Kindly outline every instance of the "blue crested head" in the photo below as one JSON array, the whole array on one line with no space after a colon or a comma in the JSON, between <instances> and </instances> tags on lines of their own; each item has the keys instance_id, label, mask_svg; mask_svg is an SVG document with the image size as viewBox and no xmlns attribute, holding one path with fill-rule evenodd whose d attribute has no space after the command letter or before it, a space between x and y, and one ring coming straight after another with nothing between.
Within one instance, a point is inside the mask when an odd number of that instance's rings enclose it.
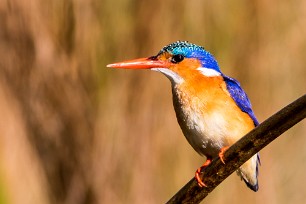
<instances>
[{"instance_id":1,"label":"blue crested head","mask_svg":"<svg viewBox=\"0 0 306 204\"><path fill-rule=\"evenodd\" d=\"M187 58L194 58L199 59L203 67L216 70L216 71L220 72L220 69L217 62L213 56L201 46L196 45L188 42L189 41L179 41L172 43L162 48L158 54L159 55L164 53L167 52L173 55L182 55Z\"/></svg>"}]
</instances>

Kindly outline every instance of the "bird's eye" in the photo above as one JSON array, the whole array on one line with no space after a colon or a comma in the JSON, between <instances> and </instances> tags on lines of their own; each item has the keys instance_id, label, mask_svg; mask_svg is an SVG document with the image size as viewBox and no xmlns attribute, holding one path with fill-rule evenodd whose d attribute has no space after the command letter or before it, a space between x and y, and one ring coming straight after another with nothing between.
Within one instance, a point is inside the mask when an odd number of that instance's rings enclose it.
<instances>
[{"instance_id":1,"label":"bird's eye","mask_svg":"<svg viewBox=\"0 0 306 204\"><path fill-rule=\"evenodd\" d=\"M184 58L184 56L180 54L178 54L173 56L172 55L171 62L173 63L177 63L181 62Z\"/></svg>"}]
</instances>

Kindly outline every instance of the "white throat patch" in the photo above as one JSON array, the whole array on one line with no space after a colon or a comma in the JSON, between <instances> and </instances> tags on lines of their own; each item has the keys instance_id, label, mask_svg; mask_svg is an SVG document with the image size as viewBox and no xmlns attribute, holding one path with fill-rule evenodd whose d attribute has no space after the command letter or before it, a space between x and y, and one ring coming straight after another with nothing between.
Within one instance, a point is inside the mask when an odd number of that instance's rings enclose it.
<instances>
[{"instance_id":1,"label":"white throat patch","mask_svg":"<svg viewBox=\"0 0 306 204\"><path fill-rule=\"evenodd\" d=\"M221 74L221 73L213 69L211 69L203 67L200 67L196 69L199 70L201 73L202 74L207 77L213 77L220 76Z\"/></svg>"},{"instance_id":2,"label":"white throat patch","mask_svg":"<svg viewBox=\"0 0 306 204\"><path fill-rule=\"evenodd\" d=\"M174 84L181 84L184 80L183 78L176 73L171 70L167 68L151 68L151 70L160 72L164 74L169 80L170 78L171 83Z\"/></svg>"}]
</instances>

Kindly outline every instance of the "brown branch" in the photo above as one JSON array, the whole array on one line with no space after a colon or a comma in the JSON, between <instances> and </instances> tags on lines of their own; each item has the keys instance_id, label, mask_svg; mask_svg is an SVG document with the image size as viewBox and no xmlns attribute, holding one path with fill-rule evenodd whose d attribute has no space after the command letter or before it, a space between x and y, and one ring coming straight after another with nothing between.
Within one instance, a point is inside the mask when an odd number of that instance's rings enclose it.
<instances>
[{"instance_id":1,"label":"brown branch","mask_svg":"<svg viewBox=\"0 0 306 204\"><path fill-rule=\"evenodd\" d=\"M221 162L219 158L214 160L205 170L203 173L203 181L209 187L200 188L194 178L189 181L186 185L169 200L166 204L183 203L199 203L224 180L250 158L259 151L287 130L302 120L306 117L306 95L304 95L266 120L229 148L224 155L226 166Z\"/></svg>"}]
</instances>

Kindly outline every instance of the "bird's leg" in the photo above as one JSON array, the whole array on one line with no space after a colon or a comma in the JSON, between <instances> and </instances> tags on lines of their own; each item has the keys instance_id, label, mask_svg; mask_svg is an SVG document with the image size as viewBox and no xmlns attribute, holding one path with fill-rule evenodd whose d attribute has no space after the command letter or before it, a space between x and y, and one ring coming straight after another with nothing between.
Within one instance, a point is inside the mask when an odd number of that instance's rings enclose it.
<instances>
[{"instance_id":1,"label":"bird's leg","mask_svg":"<svg viewBox=\"0 0 306 204\"><path fill-rule=\"evenodd\" d=\"M195 174L195 178L197 181L199 186L202 187L207 187L204 183L200 177L200 175L201 171L207 167L211 162L212 161L212 157L207 157L207 159L203 165L196 170Z\"/></svg>"},{"instance_id":2,"label":"bird's leg","mask_svg":"<svg viewBox=\"0 0 306 204\"><path fill-rule=\"evenodd\" d=\"M222 147L219 153L219 157L222 163L225 164L224 159L224 155L225 151L229 149L229 146L224 146L226 147Z\"/></svg>"}]
</instances>

